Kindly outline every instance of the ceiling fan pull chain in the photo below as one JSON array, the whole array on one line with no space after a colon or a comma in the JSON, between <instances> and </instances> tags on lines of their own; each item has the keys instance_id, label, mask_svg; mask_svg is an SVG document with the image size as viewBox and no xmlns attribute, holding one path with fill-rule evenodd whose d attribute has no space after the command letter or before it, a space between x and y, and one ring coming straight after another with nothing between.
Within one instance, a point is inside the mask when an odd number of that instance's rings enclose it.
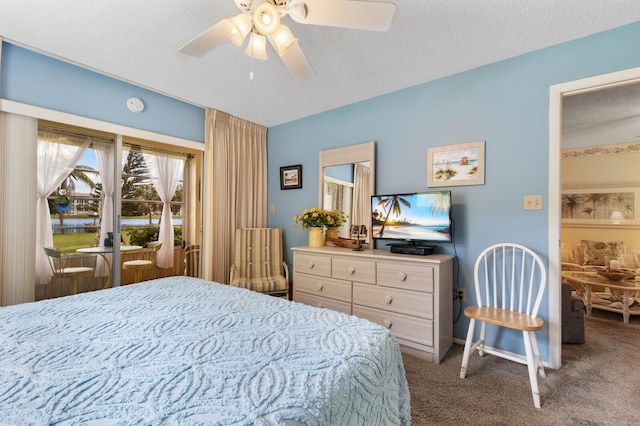
<instances>
[{"instance_id":1,"label":"ceiling fan pull chain","mask_svg":"<svg viewBox=\"0 0 640 426\"><path fill-rule=\"evenodd\" d=\"M254 60L252 55L251 57L250 64L250 70L249 77L250 81L253 81L254 79L253 64Z\"/></svg>"}]
</instances>

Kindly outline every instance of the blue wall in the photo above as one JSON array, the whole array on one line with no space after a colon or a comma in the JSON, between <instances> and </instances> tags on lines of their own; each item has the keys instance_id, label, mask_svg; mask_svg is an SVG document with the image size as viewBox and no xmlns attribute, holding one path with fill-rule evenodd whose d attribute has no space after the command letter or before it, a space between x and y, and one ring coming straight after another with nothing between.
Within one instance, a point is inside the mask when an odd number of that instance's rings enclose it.
<instances>
[{"instance_id":1,"label":"blue wall","mask_svg":"<svg viewBox=\"0 0 640 426\"><path fill-rule=\"evenodd\" d=\"M2 46L2 54L0 86L0 97L6 99L121 125L204 143L204 109L74 65L4 42ZM138 96L145 104L144 111L136 114L129 111L126 105L126 99Z\"/></svg>"},{"instance_id":2,"label":"blue wall","mask_svg":"<svg viewBox=\"0 0 640 426\"><path fill-rule=\"evenodd\" d=\"M456 247L460 265L459 285L471 290L473 262L481 250L490 244L506 241L517 242L530 247L546 260L548 256L548 200L549 86L559 83L640 66L640 22L469 71L272 128L268 132L269 205L275 204L277 211L268 215L269 226L284 228L287 262L291 265L290 247L308 244L306 233L292 225L292 217L303 210L317 205L319 150L376 140L376 193L426 191L427 148L486 140L486 162L485 185L452 187ZM303 189L279 190L279 166L303 164ZM545 209L541 211L523 211L524 194L543 194ZM464 339L468 323L463 316L454 324L454 337ZM505 335L503 340L514 340L514 344L504 341L498 344L505 349L522 352L514 335ZM543 358L548 359L548 335L540 338ZM441 244L438 251L453 254L453 245ZM474 296L467 290L467 304L474 303ZM546 301L539 315L547 317Z\"/></svg>"}]
</instances>

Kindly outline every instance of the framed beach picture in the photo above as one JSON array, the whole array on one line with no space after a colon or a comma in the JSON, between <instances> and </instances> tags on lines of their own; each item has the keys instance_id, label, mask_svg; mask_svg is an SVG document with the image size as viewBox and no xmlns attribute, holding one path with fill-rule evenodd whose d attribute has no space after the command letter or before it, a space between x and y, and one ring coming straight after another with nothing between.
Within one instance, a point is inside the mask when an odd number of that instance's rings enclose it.
<instances>
[{"instance_id":1,"label":"framed beach picture","mask_svg":"<svg viewBox=\"0 0 640 426\"><path fill-rule=\"evenodd\" d=\"M470 143L444 146L440 147L428 148L427 183L428 187L449 186L476 185L481 185L485 183L484 175L485 173L485 141L479 141Z\"/></svg>"},{"instance_id":2,"label":"framed beach picture","mask_svg":"<svg viewBox=\"0 0 640 426\"><path fill-rule=\"evenodd\" d=\"M288 166L280 168L280 179L281 189L291 189L302 188L302 165L296 165L294 166Z\"/></svg>"}]
</instances>

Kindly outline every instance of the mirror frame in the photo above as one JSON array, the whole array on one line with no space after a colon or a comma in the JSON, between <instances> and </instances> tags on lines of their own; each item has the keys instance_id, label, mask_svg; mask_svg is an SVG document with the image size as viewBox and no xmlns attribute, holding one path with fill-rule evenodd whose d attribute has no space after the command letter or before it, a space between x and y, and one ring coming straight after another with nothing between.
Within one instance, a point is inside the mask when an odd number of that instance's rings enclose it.
<instances>
[{"instance_id":1,"label":"mirror frame","mask_svg":"<svg viewBox=\"0 0 640 426\"><path fill-rule=\"evenodd\" d=\"M370 166L370 176L369 183L371 190L371 195L375 195L375 140L363 143L333 149L321 150L319 154L319 173L318 206L324 209L324 168L327 167L358 163L369 162ZM371 235L371 220L363 225L367 225L368 234ZM365 246L372 245L373 238L369 238L369 242Z\"/></svg>"}]
</instances>

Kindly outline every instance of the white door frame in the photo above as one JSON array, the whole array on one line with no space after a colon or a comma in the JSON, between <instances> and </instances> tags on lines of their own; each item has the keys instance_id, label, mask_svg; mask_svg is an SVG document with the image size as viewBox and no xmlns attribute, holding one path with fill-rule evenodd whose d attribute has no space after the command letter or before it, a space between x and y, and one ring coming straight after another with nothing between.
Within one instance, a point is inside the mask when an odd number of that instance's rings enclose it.
<instances>
[{"instance_id":1,"label":"white door frame","mask_svg":"<svg viewBox=\"0 0 640 426\"><path fill-rule=\"evenodd\" d=\"M640 82L640 67L559 84L550 86L549 126L549 186L548 190L549 250L549 315L550 319L549 342L549 367L554 368L561 368L561 351L562 341L561 330L562 308L561 304L560 253L561 209L561 145L562 123L562 103L563 97L634 83Z\"/></svg>"}]
</instances>

